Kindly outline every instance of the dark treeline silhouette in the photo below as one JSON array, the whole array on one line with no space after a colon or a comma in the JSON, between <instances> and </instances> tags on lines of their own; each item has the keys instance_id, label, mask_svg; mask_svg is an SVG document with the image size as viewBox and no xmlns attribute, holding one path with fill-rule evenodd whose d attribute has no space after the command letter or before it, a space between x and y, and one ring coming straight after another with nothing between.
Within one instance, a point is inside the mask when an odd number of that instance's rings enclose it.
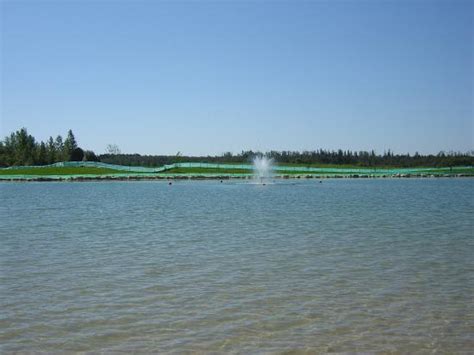
<instances>
[{"instance_id":1,"label":"dark treeline silhouette","mask_svg":"<svg viewBox=\"0 0 474 355\"><path fill-rule=\"evenodd\" d=\"M407 154L395 154L390 151L385 152L381 155L377 155L374 151L369 152L363 151L357 152L337 150L339 151L330 151L321 149L317 151L305 151L301 152L295 151L271 151L266 153L250 151L243 151L239 154L226 153L219 156L182 156L178 155L174 156L129 154L104 154L99 156L100 161L112 164L139 166L147 166L154 167L179 162L232 163L249 163L256 155L265 155L274 159L275 162L283 164L293 164L310 165L314 164L341 165L349 165L365 167L380 167L384 166L407 167L414 167L427 166L431 167L452 166L470 166L474 165L474 156L473 152L466 153L452 152L447 153L441 152L436 155L421 155L417 153L413 155Z\"/></svg>"},{"instance_id":2,"label":"dark treeline silhouette","mask_svg":"<svg viewBox=\"0 0 474 355\"><path fill-rule=\"evenodd\" d=\"M90 150L85 151L79 147L72 131L68 131L67 137L63 139L59 134L56 138L51 137L45 142L37 142L33 136L29 134L26 129L22 128L6 137L0 144L0 166L27 165L44 165L62 161L100 161L106 163L122 165L155 167L178 162L234 163L250 163L255 156L266 155L278 163L285 164L318 165L316 164L347 165L366 167L380 167L384 166L405 167L413 167L426 166L430 167L453 166L474 166L474 152L461 153L457 152L441 152L435 155L408 154L395 154L389 150L381 154L377 154L373 151L332 151L320 149L313 151L272 151L264 153L251 151L243 151L238 154L227 153L217 156L183 156L179 153L173 156L159 155L121 154L119 148L115 145L108 145L109 153L97 156Z\"/></svg>"},{"instance_id":3,"label":"dark treeline silhouette","mask_svg":"<svg viewBox=\"0 0 474 355\"><path fill-rule=\"evenodd\" d=\"M45 165L57 162L68 161L99 160L92 151L85 151L78 146L72 130L69 130L67 136L64 140L60 134L55 138L51 137L45 142L38 142L33 136L28 133L26 128L21 129L12 133L0 142L0 166L29 165Z\"/></svg>"}]
</instances>

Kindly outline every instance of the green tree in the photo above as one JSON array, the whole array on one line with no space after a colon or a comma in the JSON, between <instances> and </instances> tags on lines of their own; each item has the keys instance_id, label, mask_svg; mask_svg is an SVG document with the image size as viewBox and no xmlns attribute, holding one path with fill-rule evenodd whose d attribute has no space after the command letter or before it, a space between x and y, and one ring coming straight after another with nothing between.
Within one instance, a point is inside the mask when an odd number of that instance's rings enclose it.
<instances>
[{"instance_id":1,"label":"green tree","mask_svg":"<svg viewBox=\"0 0 474 355\"><path fill-rule=\"evenodd\" d=\"M61 161L65 160L64 157L64 144L61 135L58 135L55 140L56 162L57 161Z\"/></svg>"},{"instance_id":2,"label":"green tree","mask_svg":"<svg viewBox=\"0 0 474 355\"><path fill-rule=\"evenodd\" d=\"M64 154L65 160L69 160L68 161L72 160L72 157L74 150L78 148L78 146L74 135L71 129L70 131L69 129L67 137L64 142Z\"/></svg>"},{"instance_id":3,"label":"green tree","mask_svg":"<svg viewBox=\"0 0 474 355\"><path fill-rule=\"evenodd\" d=\"M41 142L38 151L37 164L42 165L48 164L47 163L48 161L46 144L42 141Z\"/></svg>"},{"instance_id":4,"label":"green tree","mask_svg":"<svg viewBox=\"0 0 474 355\"><path fill-rule=\"evenodd\" d=\"M27 129L23 127L19 131L15 132L12 142L13 146L14 154L14 165L34 165L35 161L36 146L34 137L28 134Z\"/></svg>"},{"instance_id":5,"label":"green tree","mask_svg":"<svg viewBox=\"0 0 474 355\"><path fill-rule=\"evenodd\" d=\"M86 150L84 153L83 161L99 161L98 157L96 155L93 151Z\"/></svg>"},{"instance_id":6,"label":"green tree","mask_svg":"<svg viewBox=\"0 0 474 355\"><path fill-rule=\"evenodd\" d=\"M0 167L3 167L8 166L6 150L5 145L1 140L0 143Z\"/></svg>"},{"instance_id":7,"label":"green tree","mask_svg":"<svg viewBox=\"0 0 474 355\"><path fill-rule=\"evenodd\" d=\"M84 157L84 152L81 148L77 147L72 152L70 157L70 161L82 161Z\"/></svg>"},{"instance_id":8,"label":"green tree","mask_svg":"<svg viewBox=\"0 0 474 355\"><path fill-rule=\"evenodd\" d=\"M48 140L47 147L47 162L50 164L52 164L56 162L56 158L57 154L56 147L53 137L50 136Z\"/></svg>"},{"instance_id":9,"label":"green tree","mask_svg":"<svg viewBox=\"0 0 474 355\"><path fill-rule=\"evenodd\" d=\"M10 136L5 137L4 144L3 142L4 148L3 147L4 152L6 165L9 166L13 165L15 161L16 138L15 133L11 133Z\"/></svg>"}]
</instances>

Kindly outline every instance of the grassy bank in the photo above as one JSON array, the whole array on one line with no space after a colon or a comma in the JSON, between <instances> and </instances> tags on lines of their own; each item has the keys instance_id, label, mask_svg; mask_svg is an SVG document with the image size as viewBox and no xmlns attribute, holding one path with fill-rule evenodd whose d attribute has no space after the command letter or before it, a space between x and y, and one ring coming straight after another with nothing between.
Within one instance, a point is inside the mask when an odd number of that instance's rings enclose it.
<instances>
[{"instance_id":1,"label":"grassy bank","mask_svg":"<svg viewBox=\"0 0 474 355\"><path fill-rule=\"evenodd\" d=\"M97 163L88 163L88 166L54 166L32 167L20 167L12 169L0 169L0 180L41 180L48 179L52 180L85 179L155 179L178 178L227 178L250 177L253 171L245 166L234 167L227 165L227 168L216 166L206 166L180 167L172 166L160 172L135 172L131 166L128 170L121 170L122 166L108 166L104 163L99 166L93 166ZM364 168L360 170L352 166L319 166L320 171L307 171L303 169L309 166L301 166L301 170L294 165L284 165L297 169L285 171L274 171L275 177L291 178L298 177L354 177L408 177L449 176L474 176L474 167L459 167L438 169L432 168L421 170L386 170L379 168L375 170ZM134 169L140 170L139 166Z\"/></svg>"},{"instance_id":2,"label":"grassy bank","mask_svg":"<svg viewBox=\"0 0 474 355\"><path fill-rule=\"evenodd\" d=\"M33 168L4 169L0 169L0 175L33 175L37 176L60 175L109 175L111 174L124 173L121 171L106 168L88 167L35 167Z\"/></svg>"},{"instance_id":3,"label":"grassy bank","mask_svg":"<svg viewBox=\"0 0 474 355\"><path fill-rule=\"evenodd\" d=\"M179 168L173 168L165 171L162 173L169 174L253 174L253 169L239 169L237 168L233 169L211 168L201 167L203 168L197 167L188 168L186 167ZM299 171L300 170L294 170L296 171L275 172L276 175L282 175L280 174L291 175L299 175L308 174L308 172L303 170ZM340 173L347 173L342 168Z\"/></svg>"},{"instance_id":4,"label":"grassy bank","mask_svg":"<svg viewBox=\"0 0 474 355\"><path fill-rule=\"evenodd\" d=\"M181 167L169 169L163 172L167 174L251 174L253 170L249 169L237 169L239 168L231 169L211 168L199 167Z\"/></svg>"},{"instance_id":5,"label":"grassy bank","mask_svg":"<svg viewBox=\"0 0 474 355\"><path fill-rule=\"evenodd\" d=\"M311 168L331 169L331 171L323 171L311 172L303 169L301 170L296 169L296 170L281 171L277 170L273 172L276 175L306 175L310 174L323 175L332 175L336 174L343 175L350 175L357 174L354 170L362 169L364 170L363 174L382 174L387 173L387 170L397 170L397 168L390 167L373 169L349 166L336 166L333 165L329 166L311 166ZM242 169L240 168L230 169L199 167L180 167L166 170L162 173L171 174L253 174L253 169ZM445 168L441 169L431 168L423 168L423 174L474 174L474 168L467 169L465 168L451 168L453 169ZM299 167L294 165L284 165L288 167ZM310 166L300 166L301 168Z\"/></svg>"}]
</instances>

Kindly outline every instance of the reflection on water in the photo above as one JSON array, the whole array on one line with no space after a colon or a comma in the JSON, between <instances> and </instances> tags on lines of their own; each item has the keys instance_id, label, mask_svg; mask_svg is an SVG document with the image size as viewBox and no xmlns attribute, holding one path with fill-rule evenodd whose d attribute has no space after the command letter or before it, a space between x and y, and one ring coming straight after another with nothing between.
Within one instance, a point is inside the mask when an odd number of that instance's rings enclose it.
<instances>
[{"instance_id":1,"label":"reflection on water","mask_svg":"<svg viewBox=\"0 0 474 355\"><path fill-rule=\"evenodd\" d=\"M191 351L244 352L297 350L304 351L438 351L448 352L471 351L474 346L473 202L474 180L469 179L414 180L343 180L311 181L263 186L226 182L177 182L171 186L164 182L0 183L0 351Z\"/></svg>"}]
</instances>

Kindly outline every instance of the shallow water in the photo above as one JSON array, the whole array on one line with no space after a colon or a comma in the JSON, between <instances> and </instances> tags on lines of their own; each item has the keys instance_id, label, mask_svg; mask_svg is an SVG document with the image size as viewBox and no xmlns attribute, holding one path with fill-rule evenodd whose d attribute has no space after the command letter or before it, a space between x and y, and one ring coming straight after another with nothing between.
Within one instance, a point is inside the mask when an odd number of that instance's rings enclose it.
<instances>
[{"instance_id":1,"label":"shallow water","mask_svg":"<svg viewBox=\"0 0 474 355\"><path fill-rule=\"evenodd\" d=\"M329 351L468 352L474 348L474 237L473 233L474 179L336 180L288 182L265 186L230 182L176 182L171 186L164 182L6 183L0 184L0 351L47 351L229 352Z\"/></svg>"}]
</instances>

